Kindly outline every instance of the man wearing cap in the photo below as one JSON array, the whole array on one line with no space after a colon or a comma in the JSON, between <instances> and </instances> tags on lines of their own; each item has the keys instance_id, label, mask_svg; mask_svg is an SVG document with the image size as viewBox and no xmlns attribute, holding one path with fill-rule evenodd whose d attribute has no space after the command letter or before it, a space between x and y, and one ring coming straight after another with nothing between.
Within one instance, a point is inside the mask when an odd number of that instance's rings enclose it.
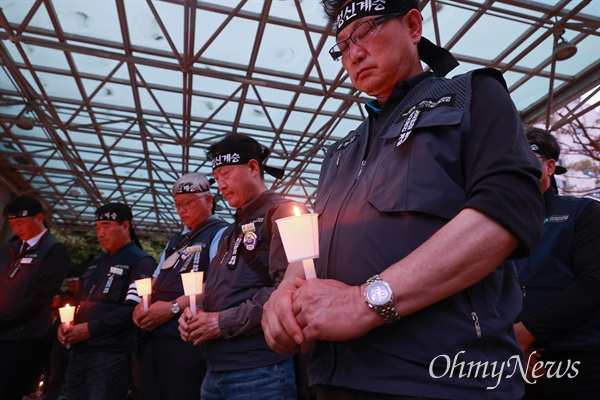
<instances>
[{"instance_id":1,"label":"man wearing cap","mask_svg":"<svg viewBox=\"0 0 600 400\"><path fill-rule=\"evenodd\" d=\"M180 319L180 330L183 339L197 345L203 342L207 359L207 372L202 387L201 396L203 400L244 398L249 399L296 399L296 392L294 366L292 356L279 354L271 350L266 343L261 328L262 307L282 279L288 264L275 220L294 215L294 205L303 213L308 212L303 205L287 200L267 189L264 180L264 171L278 178L283 177L283 170L263 165L269 150L263 150L258 142L249 136L241 134L231 134L209 147L207 154L212 163L213 174L218 183L219 190L236 212L234 216L235 221L225 232L215 259L211 264L205 286L203 309L192 319L188 309Z\"/></svg>"},{"instance_id":2,"label":"man wearing cap","mask_svg":"<svg viewBox=\"0 0 600 400\"><path fill-rule=\"evenodd\" d=\"M36 198L25 195L14 198L4 208L3 213L18 238L0 247L0 356L0 391L2 399L11 400L20 400L24 395L28 395L36 385L49 350L48 341L53 296L59 292L63 280L71 269L70 258L65 246L52 236L45 225L42 205Z\"/></svg>"},{"instance_id":3,"label":"man wearing cap","mask_svg":"<svg viewBox=\"0 0 600 400\"><path fill-rule=\"evenodd\" d=\"M200 173L190 173L179 178L173 186L172 192L177 212L184 226L184 231L170 240L161 258L152 287L151 305L145 312L142 304L137 304L133 314L134 324L147 331L141 368L140 397L145 400L188 399L200 399L200 387L207 368L199 350L190 343L182 341L178 329L178 318L183 310L189 306L189 297L184 295L181 274L190 271L209 273L208 267L216 252L220 238L228 224L213 214L213 197L209 190L210 182Z\"/></svg>"},{"instance_id":4,"label":"man wearing cap","mask_svg":"<svg viewBox=\"0 0 600 400\"><path fill-rule=\"evenodd\" d=\"M142 250L132 225L132 211L127 205L116 202L103 205L96 210L96 231L98 240L105 253L90 263L81 277L81 299L76 313L74 323L67 328L63 323L58 329L57 338L65 346L69 345L72 350L66 373L68 400L88 399L125 399L128 388L130 375L129 368L130 355L135 343L136 328L132 321L133 308L141 301L134 284L134 280L151 276L156 267L156 263L153 258Z\"/></svg>"},{"instance_id":5,"label":"man wearing cap","mask_svg":"<svg viewBox=\"0 0 600 400\"><path fill-rule=\"evenodd\" d=\"M565 173L567 169L557 164L560 154L560 148L554 136L542 129L532 128L527 133L528 140L542 167L541 188L545 202L545 216L542 234L529 258L516 260L517 271L523 292L523 309L515 329L520 344L526 355L526 359L533 355L531 365L539 360L545 371L541 369L530 376L537 383L526 386L526 399L564 399L568 398L587 399L596 398L600 392L600 203L591 199L559 196L552 184L555 175Z\"/></svg>"},{"instance_id":6,"label":"man wearing cap","mask_svg":"<svg viewBox=\"0 0 600 400\"><path fill-rule=\"evenodd\" d=\"M336 45L329 50L334 59L339 58L356 88L377 99L366 102L367 119L347 137L329 147L322 166L314 212L319 213L320 255L316 262L318 279L304 281L294 276L292 267L265 307L263 326L269 346L285 355L310 348L309 382L316 387L319 399L426 398L463 399L517 399L523 394L523 382L518 373L491 374L491 365L505 365L522 355L512 327L520 308L520 293L515 268L509 257L528 255L540 233L543 208L538 186L539 166L528 147L518 114L499 71L491 69L475 70L451 79L443 78L457 63L449 52L422 38L422 21L417 1L354 1L324 0L325 11L336 28ZM488 370L473 368L468 372L468 365L489 365ZM423 72L422 59L433 71Z\"/></svg>"}]
</instances>

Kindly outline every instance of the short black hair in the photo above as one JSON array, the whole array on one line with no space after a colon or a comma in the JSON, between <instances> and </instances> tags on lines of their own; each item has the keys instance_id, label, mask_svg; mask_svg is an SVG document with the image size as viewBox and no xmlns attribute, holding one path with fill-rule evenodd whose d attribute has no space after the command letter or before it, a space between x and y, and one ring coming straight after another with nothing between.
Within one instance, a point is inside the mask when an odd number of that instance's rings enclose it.
<instances>
[{"instance_id":1,"label":"short black hair","mask_svg":"<svg viewBox=\"0 0 600 400\"><path fill-rule=\"evenodd\" d=\"M3 216L9 218L7 219L29 216L33 217L40 213L43 213L43 206L39 200L32 196L27 195L24 195L13 198L4 208L3 211Z\"/></svg>"}]
</instances>

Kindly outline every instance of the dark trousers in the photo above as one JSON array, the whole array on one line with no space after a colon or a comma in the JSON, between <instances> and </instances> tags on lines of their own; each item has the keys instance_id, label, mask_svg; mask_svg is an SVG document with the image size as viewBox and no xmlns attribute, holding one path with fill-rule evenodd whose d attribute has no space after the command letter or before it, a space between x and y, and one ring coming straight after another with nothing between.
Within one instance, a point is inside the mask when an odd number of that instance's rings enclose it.
<instances>
[{"instance_id":1,"label":"dark trousers","mask_svg":"<svg viewBox=\"0 0 600 400\"><path fill-rule=\"evenodd\" d=\"M43 341L33 340L11 340L9 341L0 341L0 397L4 400L21 400L23 396L29 394L36 389L45 359L44 351L45 347Z\"/></svg>"},{"instance_id":2,"label":"dark trousers","mask_svg":"<svg viewBox=\"0 0 600 400\"><path fill-rule=\"evenodd\" d=\"M140 388L140 398L144 400L199 400L202 382L206 373L206 366L199 348L178 338L172 338L162 337L151 334L146 337L144 352L142 358Z\"/></svg>"},{"instance_id":3,"label":"dark trousers","mask_svg":"<svg viewBox=\"0 0 600 400\"><path fill-rule=\"evenodd\" d=\"M546 367L547 375L537 380L536 384L525 384L526 394L523 400L581 400L596 399L600 398L600 353L580 352L555 352L541 351L542 361ZM555 372L559 372L562 376L565 371L569 371L564 376L558 377ZM549 362L554 362L551 368ZM578 363L574 366L574 362Z\"/></svg>"},{"instance_id":4,"label":"dark trousers","mask_svg":"<svg viewBox=\"0 0 600 400\"><path fill-rule=\"evenodd\" d=\"M130 356L126 353L112 353L102 352L80 353L72 351L67 368L66 378L67 383L68 400L122 400L126 399L129 386L130 374L130 368L129 364Z\"/></svg>"},{"instance_id":5,"label":"dark trousers","mask_svg":"<svg viewBox=\"0 0 600 400\"><path fill-rule=\"evenodd\" d=\"M65 382L65 374L69 356L69 350L64 347L58 340L55 340L51 349L50 362L50 374L47 381L45 396L45 400L56 400L61 393L62 387Z\"/></svg>"}]
</instances>

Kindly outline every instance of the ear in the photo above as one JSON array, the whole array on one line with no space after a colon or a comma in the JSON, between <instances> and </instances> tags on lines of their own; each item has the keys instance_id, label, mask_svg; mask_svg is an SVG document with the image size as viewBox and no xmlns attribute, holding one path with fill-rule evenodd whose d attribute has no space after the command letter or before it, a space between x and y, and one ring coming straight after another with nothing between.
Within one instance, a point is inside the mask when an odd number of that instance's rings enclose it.
<instances>
[{"instance_id":1,"label":"ear","mask_svg":"<svg viewBox=\"0 0 600 400\"><path fill-rule=\"evenodd\" d=\"M247 164L248 167L250 168L252 176L254 177L256 176L260 176L260 168L257 160L253 159L251 159Z\"/></svg>"},{"instance_id":2,"label":"ear","mask_svg":"<svg viewBox=\"0 0 600 400\"><path fill-rule=\"evenodd\" d=\"M411 9L403 18L409 30L410 37L415 45L419 43L421 38L422 32L422 18L420 12L416 9Z\"/></svg>"},{"instance_id":3,"label":"ear","mask_svg":"<svg viewBox=\"0 0 600 400\"><path fill-rule=\"evenodd\" d=\"M122 226L126 232L129 232L130 230L130 221L127 220L122 223Z\"/></svg>"},{"instance_id":4,"label":"ear","mask_svg":"<svg viewBox=\"0 0 600 400\"><path fill-rule=\"evenodd\" d=\"M548 173L550 176L555 174L556 169L556 161L553 159L548 159L547 162Z\"/></svg>"}]
</instances>

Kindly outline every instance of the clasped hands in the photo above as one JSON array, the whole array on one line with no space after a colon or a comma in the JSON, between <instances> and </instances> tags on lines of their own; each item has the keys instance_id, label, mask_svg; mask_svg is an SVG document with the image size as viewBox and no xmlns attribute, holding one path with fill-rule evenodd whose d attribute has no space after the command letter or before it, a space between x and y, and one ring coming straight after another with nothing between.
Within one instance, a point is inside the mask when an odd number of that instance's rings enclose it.
<instances>
[{"instance_id":1,"label":"clasped hands","mask_svg":"<svg viewBox=\"0 0 600 400\"><path fill-rule=\"evenodd\" d=\"M365 302L360 286L349 286L339 281L326 279L314 279L306 280L296 277L292 283L282 283L278 289L274 291L264 306L262 320L262 328L268 345L275 351L282 354L294 354L299 351L307 352L314 340L344 341L360 337L375 327L383 324L383 319L371 310Z\"/></svg>"},{"instance_id":2,"label":"clasped hands","mask_svg":"<svg viewBox=\"0 0 600 400\"><path fill-rule=\"evenodd\" d=\"M182 340L186 342L192 342L195 346L205 341L215 339L222 336L219 326L218 320L219 316L219 312L205 312L202 308L198 308L195 317L192 313L190 308L186 308L179 319L179 330Z\"/></svg>"}]
</instances>

